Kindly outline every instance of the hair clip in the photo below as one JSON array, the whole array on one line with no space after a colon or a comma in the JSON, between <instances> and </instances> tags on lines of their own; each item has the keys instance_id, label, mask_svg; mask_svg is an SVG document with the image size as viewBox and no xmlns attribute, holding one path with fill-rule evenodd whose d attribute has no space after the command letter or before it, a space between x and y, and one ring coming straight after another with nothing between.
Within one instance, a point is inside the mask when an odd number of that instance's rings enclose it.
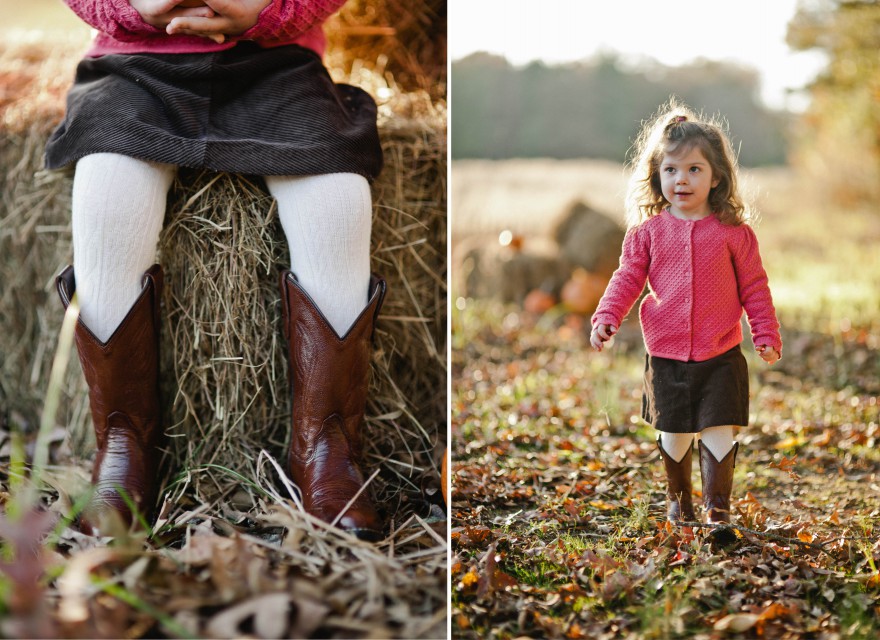
<instances>
[{"instance_id":1,"label":"hair clip","mask_svg":"<svg viewBox=\"0 0 880 640\"><path fill-rule=\"evenodd\" d=\"M675 122L678 123L679 123L683 122L687 120L686 116L680 115L675 118Z\"/></svg>"}]
</instances>

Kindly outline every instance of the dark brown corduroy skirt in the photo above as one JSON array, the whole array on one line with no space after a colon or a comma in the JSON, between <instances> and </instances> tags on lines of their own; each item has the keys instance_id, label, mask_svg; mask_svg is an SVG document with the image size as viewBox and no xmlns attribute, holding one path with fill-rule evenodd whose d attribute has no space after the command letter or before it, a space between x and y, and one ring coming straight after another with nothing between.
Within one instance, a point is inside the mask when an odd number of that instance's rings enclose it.
<instances>
[{"instance_id":1,"label":"dark brown corduroy skirt","mask_svg":"<svg viewBox=\"0 0 880 640\"><path fill-rule=\"evenodd\" d=\"M644 379L645 384L642 413L644 420L652 424L657 430L675 433L697 433L709 427L727 425L748 426L749 384L747 363L738 345L723 354L702 362L686 362L647 355Z\"/></svg>"},{"instance_id":2,"label":"dark brown corduroy skirt","mask_svg":"<svg viewBox=\"0 0 880 640\"><path fill-rule=\"evenodd\" d=\"M317 54L298 45L264 49L245 41L229 50L214 53L110 55L82 60L78 66L74 85L68 95L66 117L52 135L46 147L46 167L58 169L92 153L109 152L170 164L257 175L310 175L340 172L357 173L372 181L382 168L382 154L376 126L376 104L365 91L349 85L333 83Z\"/></svg>"}]
</instances>

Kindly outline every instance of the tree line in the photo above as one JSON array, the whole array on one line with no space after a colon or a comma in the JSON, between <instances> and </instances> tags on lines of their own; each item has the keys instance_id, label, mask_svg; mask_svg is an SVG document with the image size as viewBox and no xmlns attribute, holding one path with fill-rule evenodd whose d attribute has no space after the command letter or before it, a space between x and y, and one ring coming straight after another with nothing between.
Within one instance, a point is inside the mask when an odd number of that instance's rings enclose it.
<instances>
[{"instance_id":1,"label":"tree line","mask_svg":"<svg viewBox=\"0 0 880 640\"><path fill-rule=\"evenodd\" d=\"M648 118L672 95L676 95L697 111L722 115L728 122L734 144L741 147L740 162L748 167L785 163L787 151L785 132L790 116L764 107L759 98L759 77L755 69L701 59L684 67L665 67L657 63L646 68L630 69L616 54L605 54L594 60L553 66L537 61L522 67L513 66L505 58L486 53L476 53L452 64L452 111L454 119L451 142L452 158L503 158L518 157L597 158L623 162L642 121Z\"/></svg>"}]
</instances>

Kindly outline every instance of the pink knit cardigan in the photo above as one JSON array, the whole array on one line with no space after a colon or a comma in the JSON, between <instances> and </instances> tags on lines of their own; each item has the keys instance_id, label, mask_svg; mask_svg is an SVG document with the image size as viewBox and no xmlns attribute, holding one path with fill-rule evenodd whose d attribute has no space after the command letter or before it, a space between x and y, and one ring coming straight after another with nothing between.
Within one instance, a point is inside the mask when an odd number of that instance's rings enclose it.
<instances>
[{"instance_id":1,"label":"pink knit cardigan","mask_svg":"<svg viewBox=\"0 0 880 640\"><path fill-rule=\"evenodd\" d=\"M326 43L322 28L324 21L344 4L345 0L273 0L261 13L256 24L243 34L229 38L221 45L206 38L186 35L171 35L146 23L127 0L65 0L69 7L83 20L98 31L86 57L95 57L108 54L157 53L195 53L220 51L231 48L240 40L252 40L262 47L272 47L295 44L308 48L322 56Z\"/></svg>"},{"instance_id":2,"label":"pink knit cardigan","mask_svg":"<svg viewBox=\"0 0 880 640\"><path fill-rule=\"evenodd\" d=\"M740 321L745 308L755 346L771 346L781 353L782 343L766 274L762 265L756 236L749 224L734 226L722 224L714 215L695 221L678 219L666 210L629 230L625 237L619 267L612 277L592 319L593 326L602 323L619 327L648 282L649 290L640 307L640 319L648 354L683 361L704 361L721 354L739 344L743 339Z\"/></svg>"}]
</instances>

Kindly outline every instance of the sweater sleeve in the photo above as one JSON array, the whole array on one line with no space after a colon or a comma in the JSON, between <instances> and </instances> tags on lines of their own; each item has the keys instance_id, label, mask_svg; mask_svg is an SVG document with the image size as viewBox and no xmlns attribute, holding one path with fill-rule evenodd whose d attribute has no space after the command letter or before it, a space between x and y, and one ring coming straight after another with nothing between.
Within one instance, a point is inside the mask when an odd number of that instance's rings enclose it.
<instances>
[{"instance_id":1,"label":"sweater sleeve","mask_svg":"<svg viewBox=\"0 0 880 640\"><path fill-rule=\"evenodd\" d=\"M757 346L764 345L773 347L781 356L782 344L778 322L769 287L768 277L763 267L756 235L750 226L743 224L740 228L738 245L733 254L739 297L748 319L754 344Z\"/></svg>"},{"instance_id":2,"label":"sweater sleeve","mask_svg":"<svg viewBox=\"0 0 880 640\"><path fill-rule=\"evenodd\" d=\"M344 4L346 0L272 0L261 13L256 24L237 38L244 40L273 40L294 38L314 28L318 27Z\"/></svg>"},{"instance_id":3,"label":"sweater sleeve","mask_svg":"<svg viewBox=\"0 0 880 640\"><path fill-rule=\"evenodd\" d=\"M614 273L606 289L592 318L592 325L609 324L619 328L622 321L627 315L645 287L650 263L650 235L642 225L629 230L624 238L619 267Z\"/></svg>"},{"instance_id":4,"label":"sweater sleeve","mask_svg":"<svg viewBox=\"0 0 880 640\"><path fill-rule=\"evenodd\" d=\"M162 31L146 23L139 14L130 4L128 0L65 0L66 4L87 24L119 41L128 41L139 40L146 34L162 33Z\"/></svg>"}]
</instances>

